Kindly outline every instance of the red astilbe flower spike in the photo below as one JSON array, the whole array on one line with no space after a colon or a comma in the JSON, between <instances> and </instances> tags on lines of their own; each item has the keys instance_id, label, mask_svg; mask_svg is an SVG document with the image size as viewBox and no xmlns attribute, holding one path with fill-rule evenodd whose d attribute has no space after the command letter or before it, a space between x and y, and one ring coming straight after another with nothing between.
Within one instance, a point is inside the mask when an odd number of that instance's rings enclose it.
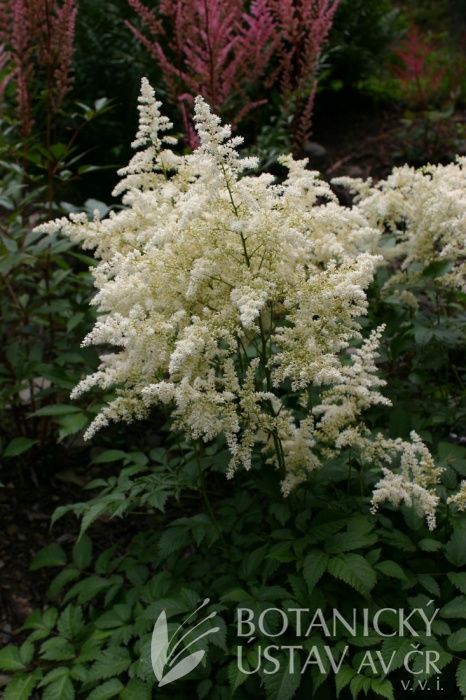
<instances>
[{"instance_id":1,"label":"red astilbe flower spike","mask_svg":"<svg viewBox=\"0 0 466 700\"><path fill-rule=\"evenodd\" d=\"M33 89L39 85L45 87L48 98L47 110L52 114L56 113L60 108L72 82L72 61L75 27L77 11L76 0L64 0L63 4L55 0L4 0L0 4L0 17L2 24L0 32L0 38L11 55L11 61L14 68L13 81L16 85L18 112L22 133L26 136L31 133L33 122L31 101Z\"/></svg>"},{"instance_id":2,"label":"red astilbe flower spike","mask_svg":"<svg viewBox=\"0 0 466 700\"><path fill-rule=\"evenodd\" d=\"M425 106L437 98L443 80L446 74L446 68L435 63L432 59L435 54L435 46L422 35L416 26L412 26L406 36L394 50L394 54L399 63L394 67L394 71L405 99L416 107L421 107Z\"/></svg>"},{"instance_id":3,"label":"red astilbe flower spike","mask_svg":"<svg viewBox=\"0 0 466 700\"><path fill-rule=\"evenodd\" d=\"M202 95L216 112L220 113L235 124L249 111L260 103L247 96L247 88L256 85L265 72L273 50L273 38L274 26L267 0L254 0L249 11L245 13L242 0L161 0L158 16L138 0L128 0L151 36L150 40L130 23L126 23L134 34L146 47L160 65L171 98L179 106L185 125L189 122L187 108L198 94ZM170 39L166 34L163 26L164 22L170 27ZM188 140L192 142L192 133L188 132Z\"/></svg>"}]
</instances>

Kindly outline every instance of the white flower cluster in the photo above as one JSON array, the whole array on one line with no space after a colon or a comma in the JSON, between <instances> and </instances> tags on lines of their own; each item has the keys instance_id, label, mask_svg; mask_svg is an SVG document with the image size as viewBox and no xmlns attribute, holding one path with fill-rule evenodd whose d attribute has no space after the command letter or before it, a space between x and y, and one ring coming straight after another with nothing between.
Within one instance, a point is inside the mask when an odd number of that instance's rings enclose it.
<instances>
[{"instance_id":1,"label":"white flower cluster","mask_svg":"<svg viewBox=\"0 0 466 700\"><path fill-rule=\"evenodd\" d=\"M379 182L373 187L369 181L347 178L339 178L334 181L349 187L357 196L357 208L373 227L390 232L395 235L397 242L393 249L387 248L382 249L387 256L400 260L404 269L415 262L421 270L431 263L442 260L450 264L451 269L439 279L454 287L466 292L466 157L458 157L456 162L446 165L429 165L417 170L408 166L395 168L387 179Z\"/></svg>"},{"instance_id":2,"label":"white flower cluster","mask_svg":"<svg viewBox=\"0 0 466 700\"><path fill-rule=\"evenodd\" d=\"M369 224L364 209L341 207L329 186L299 160L281 159L289 174L280 185L269 174L243 174L256 164L254 159L241 159L236 150L240 142L199 97L196 101L194 118L201 146L191 155L180 156L171 151L170 123L160 112L152 87L143 79L140 101L140 125L134 145L143 148L120 173L124 177L117 189L127 207L103 220L76 215L41 226L42 231L61 231L86 248L93 249L100 262L94 270L99 318L84 343L114 347L114 351L102 354L99 370L83 380L74 391L74 397L94 386L114 389L117 397L104 407L87 432L88 438L111 421L128 421L145 416L154 404L170 404L176 425L193 438L209 441L223 434L231 454L229 477L240 466L249 469L254 448L262 450L266 458L283 472L283 493L288 493L329 455L345 446L369 451L372 439L360 416L371 405L388 403L379 390L383 382L377 377L375 363L381 328L363 341L359 319L368 311L365 291L381 258L373 253L378 248L379 230ZM409 459L410 451L420 451L417 441L412 449L408 444L400 501L416 497L429 518L432 511L422 489L427 488ZM373 505L387 498L395 500L380 482ZM418 490L405 486L409 471Z\"/></svg>"},{"instance_id":3,"label":"white flower cluster","mask_svg":"<svg viewBox=\"0 0 466 700\"><path fill-rule=\"evenodd\" d=\"M399 439L386 441L379 437L380 445L383 449L383 459L394 452L400 453L400 468L396 473L385 467L381 467L384 475L375 487L372 499L372 511L376 512L380 504L384 502L391 502L396 508L402 503L408 506L413 506L419 514L425 516L429 529L434 529L436 522L436 510L440 499L434 490L439 482L443 469L436 466L430 453L418 435L413 430L410 435L411 443L403 441Z\"/></svg>"}]
</instances>

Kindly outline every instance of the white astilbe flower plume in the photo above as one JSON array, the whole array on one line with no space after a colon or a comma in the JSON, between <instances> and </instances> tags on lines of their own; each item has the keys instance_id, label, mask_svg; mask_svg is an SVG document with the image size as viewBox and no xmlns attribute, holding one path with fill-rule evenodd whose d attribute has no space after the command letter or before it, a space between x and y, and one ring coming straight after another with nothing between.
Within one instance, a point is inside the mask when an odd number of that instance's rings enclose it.
<instances>
[{"instance_id":1,"label":"white astilbe flower plume","mask_svg":"<svg viewBox=\"0 0 466 700\"><path fill-rule=\"evenodd\" d=\"M381 252L388 257L400 260L405 270L414 262L423 269L433 262L442 261L450 264L450 270L438 280L466 292L466 157L458 157L456 162L445 165L429 165L417 170L406 165L394 169L386 180L382 180L374 186L359 179L337 178L334 182L346 186L356 194L357 208L370 224L382 230L388 230L396 236L396 246L381 248Z\"/></svg>"},{"instance_id":2,"label":"white astilbe flower plume","mask_svg":"<svg viewBox=\"0 0 466 700\"><path fill-rule=\"evenodd\" d=\"M381 258L373 254L380 234L360 211L340 206L328 184L306 168L307 162L283 158L289 176L279 185L271 175L242 174L255 165L255 159L241 158L236 150L240 142L199 97L195 103L195 123L201 145L193 154L181 157L172 152L168 126L150 85L144 79L140 101L140 124L134 145L143 148L121 172L124 178L116 191L124 193L125 208L103 220L89 221L82 214L46 224L42 231L61 231L85 248L93 249L100 262L93 271L97 292L94 301L100 316L84 343L111 346L115 351L102 354L99 370L83 380L74 391L75 397L92 387L113 388L117 396L105 406L87 431L87 438L114 420L130 421L146 415L154 404L170 405L175 425L190 437L209 441L223 435L231 454L228 477L239 467L250 468L253 454L260 454L282 472L285 494L321 465L323 458L355 441L355 448L368 451L371 441L361 413L374 404L387 403L380 393L375 361L380 329L363 341L359 319L367 312L366 292Z\"/></svg>"}]
</instances>

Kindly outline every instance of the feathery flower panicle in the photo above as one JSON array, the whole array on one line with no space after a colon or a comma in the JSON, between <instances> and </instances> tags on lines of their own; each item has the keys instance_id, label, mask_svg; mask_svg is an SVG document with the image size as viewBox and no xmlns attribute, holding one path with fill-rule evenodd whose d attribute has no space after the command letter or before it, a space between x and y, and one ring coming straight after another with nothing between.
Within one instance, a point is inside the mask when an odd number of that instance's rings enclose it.
<instances>
[{"instance_id":1,"label":"feathery flower panicle","mask_svg":"<svg viewBox=\"0 0 466 700\"><path fill-rule=\"evenodd\" d=\"M457 507L459 511L464 512L466 509L466 480L462 480L459 492L449 498L447 502Z\"/></svg>"},{"instance_id":2,"label":"feathery flower panicle","mask_svg":"<svg viewBox=\"0 0 466 700\"><path fill-rule=\"evenodd\" d=\"M387 179L378 182L376 186L349 178L337 178L333 182L345 185L356 194L356 208L370 223L381 231L388 230L396 236L396 244L393 248L381 247L380 252L390 259L398 260L407 274L416 276L417 272L410 272L411 263L415 263L423 269L435 261L441 260L450 263L450 270L438 278L439 282L466 291L466 157L458 157L456 162L445 165L429 165L417 170L408 166L395 168ZM397 280L396 275L390 282Z\"/></svg>"},{"instance_id":3,"label":"feathery flower panicle","mask_svg":"<svg viewBox=\"0 0 466 700\"><path fill-rule=\"evenodd\" d=\"M381 258L366 251L377 246L378 234L361 214L340 206L329 186L306 168L306 162L283 158L289 176L279 185L268 175L241 174L254 163L237 155L239 141L199 97L196 101L196 125L200 146L193 154L181 157L172 152L166 130L170 124L161 116L152 88L143 80L140 102L140 124L135 144L143 148L143 158L123 171L126 208L102 220L77 214L40 226L40 231L60 231L87 249L93 249L100 262L93 271L97 293L93 301L100 317L83 343L110 346L115 350L101 355L100 368L75 388L75 397L93 387L113 388L117 396L104 407L87 432L87 439L114 420L131 421L146 415L155 403L170 406L174 422L189 438L210 441L223 435L231 455L227 476L232 477L238 468L250 469L254 455L260 455L283 475L282 490L287 495L329 456L350 445L364 454L381 452L384 465L400 453L397 445L375 446L361 416L367 407L388 402L378 391L383 383L377 376L375 362L381 328L364 341L359 318L367 312L366 289ZM431 483L421 472L428 460L417 440L411 449L418 462L405 458L402 477L427 490Z\"/></svg>"},{"instance_id":4,"label":"feathery flower panicle","mask_svg":"<svg viewBox=\"0 0 466 700\"><path fill-rule=\"evenodd\" d=\"M413 506L419 514L426 517L428 526L431 530L435 528L436 520L435 514L439 501L439 497L435 492L435 487L439 483L443 468L436 467L432 457L427 448L417 434L413 430L410 435L411 443L399 440L391 441L391 446L400 453L400 470L396 473L387 468L383 467L383 477L375 486L372 499L372 511L376 513L380 504L387 501L396 507L403 503L409 507Z\"/></svg>"}]
</instances>

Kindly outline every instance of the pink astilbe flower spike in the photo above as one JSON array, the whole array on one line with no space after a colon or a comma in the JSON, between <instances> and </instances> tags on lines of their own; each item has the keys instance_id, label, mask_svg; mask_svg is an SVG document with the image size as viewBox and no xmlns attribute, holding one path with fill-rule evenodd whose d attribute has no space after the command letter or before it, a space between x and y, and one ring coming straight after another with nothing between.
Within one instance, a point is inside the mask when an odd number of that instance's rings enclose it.
<instances>
[{"instance_id":1,"label":"pink astilbe flower spike","mask_svg":"<svg viewBox=\"0 0 466 700\"><path fill-rule=\"evenodd\" d=\"M247 87L256 84L265 72L274 48L274 24L267 0L255 0L251 5L249 12L245 12L242 0L161 0L158 16L138 0L128 0L151 36L150 40L130 23L126 23L133 33L149 51L161 67L166 85L172 100L179 107L191 147L197 143L193 130L186 127L190 120L188 113L196 95L201 94L215 110L227 116L233 123L237 123L246 113L262 102L247 97ZM163 26L164 19L170 28L170 39L165 33Z\"/></svg>"}]
</instances>

